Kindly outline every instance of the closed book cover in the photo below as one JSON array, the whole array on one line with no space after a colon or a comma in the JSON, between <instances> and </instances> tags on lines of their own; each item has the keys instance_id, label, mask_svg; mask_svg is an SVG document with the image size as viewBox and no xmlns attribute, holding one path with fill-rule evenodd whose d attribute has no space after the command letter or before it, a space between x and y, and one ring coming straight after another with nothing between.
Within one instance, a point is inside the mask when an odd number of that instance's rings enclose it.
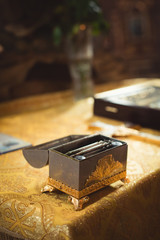
<instances>
[{"instance_id":1,"label":"closed book cover","mask_svg":"<svg viewBox=\"0 0 160 240\"><path fill-rule=\"evenodd\" d=\"M134 85L100 93L95 95L94 100L94 114L97 115L122 121L135 123L136 124L140 124L141 126L156 129L160 129L160 80L151 80L144 83Z\"/></svg>"},{"instance_id":2,"label":"closed book cover","mask_svg":"<svg viewBox=\"0 0 160 240\"><path fill-rule=\"evenodd\" d=\"M2 133L0 133L0 155L5 153L13 151L24 148L24 147L31 146L31 144L21 139L16 138L12 136Z\"/></svg>"}]
</instances>

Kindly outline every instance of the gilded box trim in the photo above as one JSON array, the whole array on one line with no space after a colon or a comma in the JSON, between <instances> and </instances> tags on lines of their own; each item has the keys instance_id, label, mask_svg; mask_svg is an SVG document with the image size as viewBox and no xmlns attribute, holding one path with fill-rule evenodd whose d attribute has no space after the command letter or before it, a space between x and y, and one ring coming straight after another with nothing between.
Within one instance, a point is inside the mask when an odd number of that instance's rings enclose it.
<instances>
[{"instance_id":1,"label":"gilded box trim","mask_svg":"<svg viewBox=\"0 0 160 240\"><path fill-rule=\"evenodd\" d=\"M66 193L78 199L79 199L92 193L112 183L122 179L126 178L126 171L123 171L110 177L106 178L103 180L99 182L95 183L90 186L87 187L80 191L79 191L68 186L63 183L58 181L54 179L49 177L48 180L48 185L50 185L61 191Z\"/></svg>"}]
</instances>

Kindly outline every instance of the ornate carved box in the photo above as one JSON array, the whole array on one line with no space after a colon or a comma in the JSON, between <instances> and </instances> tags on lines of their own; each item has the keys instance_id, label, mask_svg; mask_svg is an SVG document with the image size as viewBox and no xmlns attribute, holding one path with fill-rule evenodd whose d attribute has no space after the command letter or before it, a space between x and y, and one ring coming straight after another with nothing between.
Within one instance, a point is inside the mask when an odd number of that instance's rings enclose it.
<instances>
[{"instance_id":1,"label":"ornate carved box","mask_svg":"<svg viewBox=\"0 0 160 240\"><path fill-rule=\"evenodd\" d=\"M23 153L27 161L34 167L42 167L49 163L49 171L48 184L43 188L43 192L58 189L70 195L69 198L74 204L76 209L81 209L83 203L89 200L88 195L118 180L122 180L126 178L127 145L125 142L110 138L100 134L96 134L94 135L85 136L76 135L70 136L33 147L30 147L23 150Z\"/></svg>"}]
</instances>

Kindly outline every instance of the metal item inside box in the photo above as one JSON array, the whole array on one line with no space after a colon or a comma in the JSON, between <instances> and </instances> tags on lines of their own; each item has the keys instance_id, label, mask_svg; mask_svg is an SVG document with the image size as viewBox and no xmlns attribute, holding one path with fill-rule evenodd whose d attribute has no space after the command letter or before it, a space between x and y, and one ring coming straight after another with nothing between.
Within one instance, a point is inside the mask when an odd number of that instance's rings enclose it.
<instances>
[{"instance_id":1,"label":"metal item inside box","mask_svg":"<svg viewBox=\"0 0 160 240\"><path fill-rule=\"evenodd\" d=\"M89 200L88 195L118 180L122 180L126 178L127 145L125 142L99 134L93 135L72 135L33 147L30 147L23 150L24 158L33 166L39 168L49 164L49 171L48 184L42 189L42 193L47 191L51 192L57 189L66 193L69 195L69 199L74 205L76 210L82 209L82 204Z\"/></svg>"}]
</instances>

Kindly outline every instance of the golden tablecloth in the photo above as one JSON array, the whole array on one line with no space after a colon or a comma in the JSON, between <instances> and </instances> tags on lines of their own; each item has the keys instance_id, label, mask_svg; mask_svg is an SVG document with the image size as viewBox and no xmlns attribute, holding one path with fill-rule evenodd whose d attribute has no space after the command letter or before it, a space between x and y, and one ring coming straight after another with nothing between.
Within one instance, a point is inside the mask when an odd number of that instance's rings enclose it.
<instances>
[{"instance_id":1,"label":"golden tablecloth","mask_svg":"<svg viewBox=\"0 0 160 240\"><path fill-rule=\"evenodd\" d=\"M48 166L40 169L33 168L27 163L22 154L21 150L1 155L0 158L0 225L1 239L14 239L18 238L25 239L43 240L54 239L93 239L99 240L110 239L121 239L125 240L140 239L160 239L160 155L159 146L127 138L125 140L129 145L127 169L127 175L131 182L127 185L119 181L90 195L90 201L84 205L84 209L80 211L75 211L73 205L67 201L68 197L65 193L59 192L42 194L40 190L44 185L48 176ZM89 99L84 100L74 103L69 95L55 95L49 97L52 103L49 108L44 105L42 109L14 114L6 116L0 118L0 132L6 133L30 142L35 145L68 135L75 134L83 134L92 133L88 127L90 123L97 120L101 120L115 124L116 122L111 120L93 116L93 101ZM18 102L19 101L15 101L15 109Z\"/></svg>"}]
</instances>

